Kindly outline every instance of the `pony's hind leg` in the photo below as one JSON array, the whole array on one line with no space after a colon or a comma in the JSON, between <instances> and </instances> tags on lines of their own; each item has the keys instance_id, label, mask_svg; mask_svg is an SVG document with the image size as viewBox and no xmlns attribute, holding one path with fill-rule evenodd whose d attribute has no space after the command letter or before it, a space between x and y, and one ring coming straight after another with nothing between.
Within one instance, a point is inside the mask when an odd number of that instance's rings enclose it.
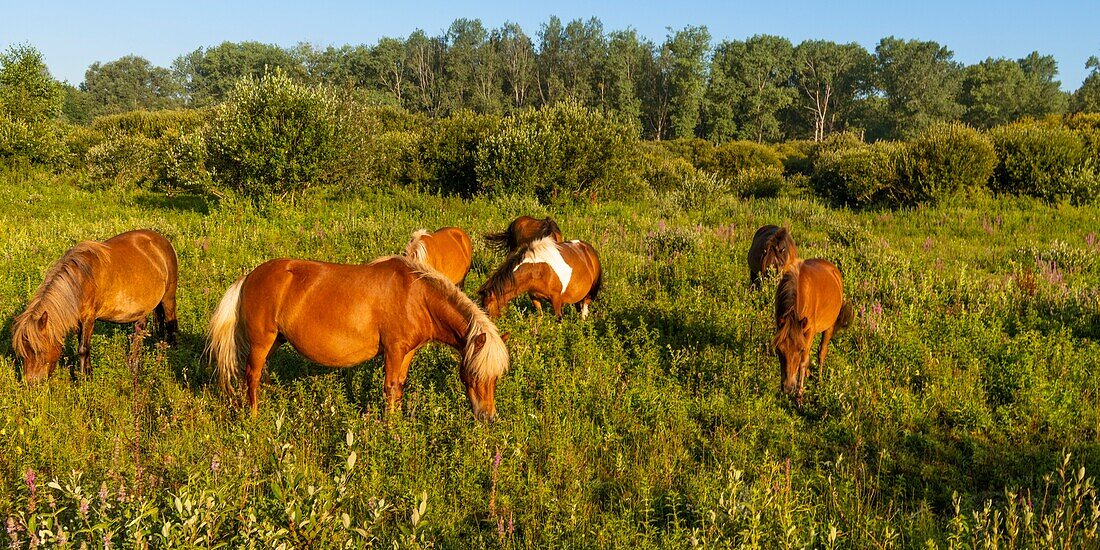
<instances>
[{"instance_id":1,"label":"pony's hind leg","mask_svg":"<svg viewBox=\"0 0 1100 550\"><path fill-rule=\"evenodd\" d=\"M244 383L248 401L253 417L258 416L258 392L264 368L269 357L276 347L279 337L277 332L272 331L259 334L250 334L250 345Z\"/></svg>"},{"instance_id":2,"label":"pony's hind leg","mask_svg":"<svg viewBox=\"0 0 1100 550\"><path fill-rule=\"evenodd\" d=\"M165 294L161 302L155 310L160 331L160 335L170 346L175 347L177 342L178 322L176 304L176 289L173 285Z\"/></svg>"},{"instance_id":3,"label":"pony's hind leg","mask_svg":"<svg viewBox=\"0 0 1100 550\"><path fill-rule=\"evenodd\" d=\"M823 334L818 356L818 365L819 371L823 372L824 365L829 343L835 330L835 327L830 327L823 332Z\"/></svg>"}]
</instances>

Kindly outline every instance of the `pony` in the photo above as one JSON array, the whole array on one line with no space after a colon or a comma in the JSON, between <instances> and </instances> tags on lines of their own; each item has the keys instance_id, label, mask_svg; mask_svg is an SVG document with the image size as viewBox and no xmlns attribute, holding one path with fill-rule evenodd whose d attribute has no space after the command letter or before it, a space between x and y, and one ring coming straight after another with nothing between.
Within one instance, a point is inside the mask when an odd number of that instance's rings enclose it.
<instances>
[{"instance_id":1,"label":"pony","mask_svg":"<svg viewBox=\"0 0 1100 550\"><path fill-rule=\"evenodd\" d=\"M498 233L491 233L483 236L490 248L508 254L514 252L523 246L547 237L552 237L555 242L563 242L562 233L555 221L548 217L540 220L529 216L520 216L511 222L506 230Z\"/></svg>"},{"instance_id":2,"label":"pony","mask_svg":"<svg viewBox=\"0 0 1100 550\"><path fill-rule=\"evenodd\" d=\"M178 327L176 305L178 262L175 250L166 238L152 230L136 230L123 233L102 242L83 241L71 248L49 267L43 281L13 324L13 349L22 362L24 379L31 384L51 375L61 355L65 337L74 330L79 330L79 368L82 374L91 375L90 347L95 321L100 320L121 324L134 323L136 334L144 331L148 314L154 312L159 331L170 345L175 344Z\"/></svg>"},{"instance_id":3,"label":"pony","mask_svg":"<svg viewBox=\"0 0 1100 550\"><path fill-rule=\"evenodd\" d=\"M404 252L405 257L433 268L450 280L460 288L464 286L465 279L471 266L472 248L470 239L466 232L456 227L445 227L430 233L422 229L414 232Z\"/></svg>"},{"instance_id":4,"label":"pony","mask_svg":"<svg viewBox=\"0 0 1100 550\"><path fill-rule=\"evenodd\" d=\"M207 356L214 365L219 384L224 393L235 399L235 387L242 387L254 417L258 414L258 386L268 357L284 342L289 342L299 353L312 362L329 367L349 367L362 363L383 352L385 363L384 393L390 412L399 406L408 369L419 347L429 341L437 341L461 351L460 376L476 419L495 419L495 387L509 365L508 351L493 322L452 282L424 264L400 256L386 256L367 264L349 265L294 259L277 259L266 262L232 284L221 299L208 324Z\"/></svg>"},{"instance_id":5,"label":"pony","mask_svg":"<svg viewBox=\"0 0 1100 550\"><path fill-rule=\"evenodd\" d=\"M789 269L797 260L797 247L787 228L773 225L766 225L759 228L754 235L747 257L747 261L750 272L750 282L752 287L759 288L761 281L761 273L774 269L781 273Z\"/></svg>"},{"instance_id":6,"label":"pony","mask_svg":"<svg viewBox=\"0 0 1100 550\"><path fill-rule=\"evenodd\" d=\"M852 307L843 298L842 279L839 270L829 261L822 259L811 259L797 262L783 274L776 290L775 305L776 332L772 344L779 361L782 390L789 395L795 395L800 402L804 389L804 383L809 374L809 367L813 341L817 334L823 334L818 355L818 368L823 369L829 343L835 331L849 326L853 317Z\"/></svg>"},{"instance_id":7,"label":"pony","mask_svg":"<svg viewBox=\"0 0 1100 550\"><path fill-rule=\"evenodd\" d=\"M490 317L497 318L512 299L523 293L529 294L540 314L542 307L539 300L549 300L557 318L561 320L563 304L575 304L583 319L587 318L589 304L596 299L602 285L602 272L599 256L591 245L582 241L557 242L553 236L548 236L521 247L509 255L501 266L490 276L479 290L478 294Z\"/></svg>"}]
</instances>

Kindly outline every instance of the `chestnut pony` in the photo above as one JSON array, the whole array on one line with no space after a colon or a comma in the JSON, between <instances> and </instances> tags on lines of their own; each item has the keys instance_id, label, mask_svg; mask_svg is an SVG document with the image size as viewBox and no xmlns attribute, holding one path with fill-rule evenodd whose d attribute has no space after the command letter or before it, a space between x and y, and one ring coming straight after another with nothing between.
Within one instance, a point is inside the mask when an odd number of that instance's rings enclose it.
<instances>
[{"instance_id":1,"label":"chestnut pony","mask_svg":"<svg viewBox=\"0 0 1100 550\"><path fill-rule=\"evenodd\" d=\"M541 313L540 300L549 300L557 318L561 318L563 304L575 304L583 319L588 316L588 305L597 297L602 285L602 271L598 255L591 245L582 241L556 242L551 235L521 247L508 256L503 264L492 274L478 291L481 300L490 316L495 318L500 316L504 307L517 296L525 293L529 294L537 309Z\"/></svg>"},{"instance_id":2,"label":"chestnut pony","mask_svg":"<svg viewBox=\"0 0 1100 550\"><path fill-rule=\"evenodd\" d=\"M29 301L24 312L14 320L12 347L23 363L24 378L28 383L41 380L53 372L61 355L64 338L74 330L79 329L79 368L82 373L91 374L90 344L95 322L100 320L118 323L134 323L137 331L144 330L148 313L155 311L161 333L170 344L174 344L177 330L176 298L178 269L177 256L170 242L160 234L149 230L137 230L120 234L103 242L83 241L69 250L47 270L44 281Z\"/></svg>"},{"instance_id":3,"label":"chestnut pony","mask_svg":"<svg viewBox=\"0 0 1100 550\"><path fill-rule=\"evenodd\" d=\"M433 268L461 288L471 265L472 251L471 242L466 232L459 228L453 227L445 227L430 233L422 229L413 233L412 238L406 247L404 256Z\"/></svg>"},{"instance_id":4,"label":"chestnut pony","mask_svg":"<svg viewBox=\"0 0 1100 550\"><path fill-rule=\"evenodd\" d=\"M548 217L540 220L529 216L520 216L511 222L504 232L486 234L484 237L489 247L500 252L511 253L523 246L543 238L552 237L555 242L563 242L562 233L555 221Z\"/></svg>"},{"instance_id":5,"label":"chestnut pony","mask_svg":"<svg viewBox=\"0 0 1100 550\"><path fill-rule=\"evenodd\" d=\"M289 342L299 353L315 363L332 367L349 367L367 361L382 351L385 359L385 395L390 411L399 405L409 366L418 348L428 341L438 341L457 349L462 355L460 376L476 418L492 419L496 413L494 397L498 378L509 368L508 352L491 319L451 282L426 265L402 257L388 256L363 265L346 265L294 259L277 259L266 262L234 283L226 292L209 322L207 354L215 365L220 386L227 395L234 395L235 386L242 384L254 417L257 413L258 392L261 374L269 356L283 342Z\"/></svg>"},{"instance_id":6,"label":"chestnut pony","mask_svg":"<svg viewBox=\"0 0 1100 550\"><path fill-rule=\"evenodd\" d=\"M817 334L823 333L818 356L818 369L823 368L830 340L836 330L848 327L854 317L851 305L843 300L842 280L839 270L828 261L821 258L795 262L783 275L776 290L775 311L777 331L772 343L780 364L781 384L784 392L801 399L809 369L813 340Z\"/></svg>"},{"instance_id":7,"label":"chestnut pony","mask_svg":"<svg viewBox=\"0 0 1100 550\"><path fill-rule=\"evenodd\" d=\"M756 230L748 253L747 260L750 272L750 282L753 287L759 287L761 280L761 273L774 269L782 273L791 267L797 260L797 248L787 228L773 225L766 225Z\"/></svg>"}]
</instances>

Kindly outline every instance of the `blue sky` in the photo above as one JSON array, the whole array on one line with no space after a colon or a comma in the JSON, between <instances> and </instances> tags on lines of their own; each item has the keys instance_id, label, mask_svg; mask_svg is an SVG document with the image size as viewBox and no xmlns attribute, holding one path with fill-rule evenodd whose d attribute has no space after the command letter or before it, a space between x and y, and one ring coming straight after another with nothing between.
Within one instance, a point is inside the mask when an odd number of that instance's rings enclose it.
<instances>
[{"instance_id":1,"label":"blue sky","mask_svg":"<svg viewBox=\"0 0 1100 550\"><path fill-rule=\"evenodd\" d=\"M518 22L531 37L552 14L566 20L598 16L607 31L632 27L654 42L662 41L669 28L706 25L716 41L768 34L784 36L796 43L808 38L860 43L870 50L885 35L937 41L954 51L956 60L969 64L991 57L1020 58L1035 50L1057 58L1063 89L1075 90L1087 74L1084 65L1090 55L1100 55L1100 0L1026 2L1016 0L975 2L934 0L899 2L778 1L764 2L685 0L658 2L633 1L493 2L396 1L216 1L174 2L170 1L118 2L0 0L0 48L25 41L42 51L54 77L76 84L82 81L85 69L94 61L110 61L132 53L165 67L181 54L225 41L254 40L288 46L304 41L317 45L372 44L383 36L406 36L418 27L432 34L444 31L455 18L479 18L490 29L508 21Z\"/></svg>"}]
</instances>

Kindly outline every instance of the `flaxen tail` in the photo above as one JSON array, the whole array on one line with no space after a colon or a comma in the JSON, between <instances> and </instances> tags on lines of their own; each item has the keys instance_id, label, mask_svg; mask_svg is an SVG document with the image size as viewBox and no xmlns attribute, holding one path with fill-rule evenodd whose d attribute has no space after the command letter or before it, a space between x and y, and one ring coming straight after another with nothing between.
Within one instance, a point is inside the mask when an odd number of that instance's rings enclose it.
<instances>
[{"instance_id":1,"label":"flaxen tail","mask_svg":"<svg viewBox=\"0 0 1100 550\"><path fill-rule=\"evenodd\" d=\"M845 301L842 306L836 322L834 326L838 329L843 329L849 327L854 317L854 312L849 302Z\"/></svg>"},{"instance_id":2,"label":"flaxen tail","mask_svg":"<svg viewBox=\"0 0 1100 550\"><path fill-rule=\"evenodd\" d=\"M248 343L245 337L243 324L239 317L239 304L242 286L245 279L241 277L226 292L213 314L208 325L207 333L209 342L206 351L207 358L214 366L220 388L227 396L234 396L239 385L239 380L243 379L248 351Z\"/></svg>"}]
</instances>

